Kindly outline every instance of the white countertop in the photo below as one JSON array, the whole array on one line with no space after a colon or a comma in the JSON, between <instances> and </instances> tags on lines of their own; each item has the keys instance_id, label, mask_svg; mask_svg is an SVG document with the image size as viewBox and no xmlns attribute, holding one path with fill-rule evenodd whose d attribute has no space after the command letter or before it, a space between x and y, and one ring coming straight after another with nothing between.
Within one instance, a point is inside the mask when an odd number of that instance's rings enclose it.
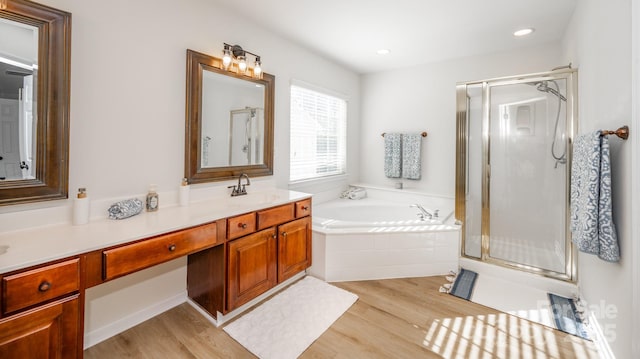
<instances>
[{"instance_id":1,"label":"white countertop","mask_svg":"<svg viewBox=\"0 0 640 359\"><path fill-rule=\"evenodd\" d=\"M233 197L229 196L191 203L188 207L173 206L160 209L156 212L143 212L133 217L121 220L104 219L92 221L85 225L74 226L70 224L39 227L10 232L0 233L0 273L3 273L111 246L157 235L214 221L220 219L311 197L311 194L279 189L268 189L249 193L244 196Z\"/></svg>"}]
</instances>

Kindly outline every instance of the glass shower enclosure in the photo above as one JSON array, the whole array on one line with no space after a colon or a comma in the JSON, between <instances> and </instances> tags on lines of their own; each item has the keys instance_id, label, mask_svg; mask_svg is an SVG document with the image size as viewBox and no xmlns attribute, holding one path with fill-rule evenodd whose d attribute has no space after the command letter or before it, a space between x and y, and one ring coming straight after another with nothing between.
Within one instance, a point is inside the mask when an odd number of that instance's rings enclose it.
<instances>
[{"instance_id":1,"label":"glass shower enclosure","mask_svg":"<svg viewBox=\"0 0 640 359\"><path fill-rule=\"evenodd\" d=\"M577 73L574 69L567 68L551 72L463 83L457 85L456 217L462 224L462 256L567 281L575 281L576 265L569 224L569 192L572 138L575 130Z\"/></svg>"}]
</instances>

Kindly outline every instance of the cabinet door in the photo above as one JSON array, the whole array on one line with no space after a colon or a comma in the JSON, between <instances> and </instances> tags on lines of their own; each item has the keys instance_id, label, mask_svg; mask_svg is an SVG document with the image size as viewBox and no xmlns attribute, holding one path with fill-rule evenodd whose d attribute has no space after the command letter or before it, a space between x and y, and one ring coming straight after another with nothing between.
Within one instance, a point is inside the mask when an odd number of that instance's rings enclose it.
<instances>
[{"instance_id":1,"label":"cabinet door","mask_svg":"<svg viewBox=\"0 0 640 359\"><path fill-rule=\"evenodd\" d=\"M71 297L39 307L29 311L5 318L0 321L0 358L76 358L82 347L78 334L79 325L78 296L76 295Z\"/></svg>"},{"instance_id":2,"label":"cabinet door","mask_svg":"<svg viewBox=\"0 0 640 359\"><path fill-rule=\"evenodd\" d=\"M311 217L306 217L282 225L278 227L278 282L281 282L291 277L297 273L307 268L311 265Z\"/></svg>"},{"instance_id":3,"label":"cabinet door","mask_svg":"<svg viewBox=\"0 0 640 359\"><path fill-rule=\"evenodd\" d=\"M276 262L277 258L276 233L275 228L271 228L228 242L228 311L236 308L265 292L277 284Z\"/></svg>"}]
</instances>

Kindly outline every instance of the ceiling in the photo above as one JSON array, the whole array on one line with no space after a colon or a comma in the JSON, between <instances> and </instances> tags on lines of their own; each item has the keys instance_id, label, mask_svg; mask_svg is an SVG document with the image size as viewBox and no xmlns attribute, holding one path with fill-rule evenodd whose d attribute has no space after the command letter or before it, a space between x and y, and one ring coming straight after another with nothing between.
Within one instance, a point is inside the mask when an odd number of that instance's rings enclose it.
<instances>
[{"instance_id":1,"label":"ceiling","mask_svg":"<svg viewBox=\"0 0 640 359\"><path fill-rule=\"evenodd\" d=\"M359 73L368 73L468 56L513 50L558 40L562 37L578 0L397 0L393 1L369 0L275 0L267 1L245 0L215 0L221 5L275 33ZM524 27L533 27L536 31L531 35L519 39L512 35L514 31ZM379 55L375 52L380 49L389 49L389 55ZM264 58L266 67L269 59Z\"/></svg>"}]
</instances>

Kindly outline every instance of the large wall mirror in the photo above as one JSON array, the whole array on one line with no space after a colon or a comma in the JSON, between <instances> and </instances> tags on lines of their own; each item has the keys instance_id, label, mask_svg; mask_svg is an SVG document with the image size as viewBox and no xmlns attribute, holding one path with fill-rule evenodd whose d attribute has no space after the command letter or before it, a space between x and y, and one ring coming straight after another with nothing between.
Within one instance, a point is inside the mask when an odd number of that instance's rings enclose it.
<instances>
[{"instance_id":1,"label":"large wall mirror","mask_svg":"<svg viewBox=\"0 0 640 359\"><path fill-rule=\"evenodd\" d=\"M9 0L5 9L0 10L0 87L0 205L5 205L68 198L69 93L71 14L29 1L19 0Z\"/></svg>"},{"instance_id":2,"label":"large wall mirror","mask_svg":"<svg viewBox=\"0 0 640 359\"><path fill-rule=\"evenodd\" d=\"M192 183L197 183L233 179L243 172L253 177L273 174L273 150L274 92L275 76L264 73L261 80L221 69L221 59L187 49L187 93L186 116L185 177Z\"/></svg>"}]
</instances>

